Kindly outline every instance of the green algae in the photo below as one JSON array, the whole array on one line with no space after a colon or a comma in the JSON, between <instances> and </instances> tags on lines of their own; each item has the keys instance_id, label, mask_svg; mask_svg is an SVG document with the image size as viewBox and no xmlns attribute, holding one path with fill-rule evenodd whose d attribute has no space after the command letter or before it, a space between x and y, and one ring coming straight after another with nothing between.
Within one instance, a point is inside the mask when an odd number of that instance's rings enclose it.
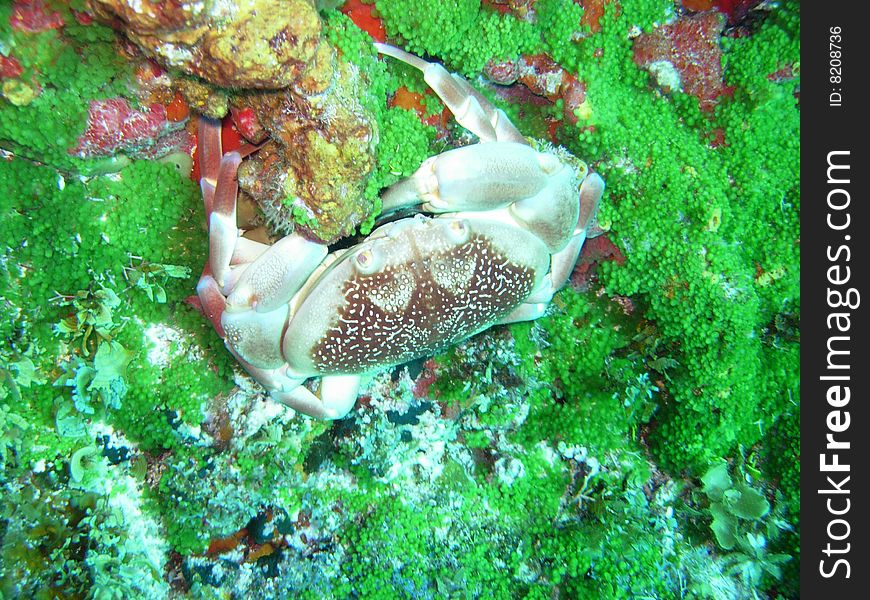
<instances>
[{"instance_id":1,"label":"green algae","mask_svg":"<svg viewBox=\"0 0 870 600\"><path fill-rule=\"evenodd\" d=\"M66 23L62 31L53 29L33 33L16 30L9 26L12 3L0 5L0 40L22 67L22 74L15 80L32 90L33 99L25 103L14 103L3 100L0 104L0 138L4 148L13 151L16 155L49 164L65 172L85 172L100 169L99 161L81 159L70 154L86 126L89 101L128 95L133 72L129 63L119 54L115 45L116 36L110 29L97 25L80 25L66 8L61 13Z\"/></svg>"},{"instance_id":2,"label":"green algae","mask_svg":"<svg viewBox=\"0 0 870 600\"><path fill-rule=\"evenodd\" d=\"M414 54L438 56L449 66L466 75L478 74L489 60L516 59L522 54L533 53L541 47L540 32L529 23L508 15L504 15L481 9L480 0L460 0L445 3L434 11L427 4L405 0L393 1L379 1L375 3L389 34L403 40L406 48Z\"/></svg>"}]
</instances>

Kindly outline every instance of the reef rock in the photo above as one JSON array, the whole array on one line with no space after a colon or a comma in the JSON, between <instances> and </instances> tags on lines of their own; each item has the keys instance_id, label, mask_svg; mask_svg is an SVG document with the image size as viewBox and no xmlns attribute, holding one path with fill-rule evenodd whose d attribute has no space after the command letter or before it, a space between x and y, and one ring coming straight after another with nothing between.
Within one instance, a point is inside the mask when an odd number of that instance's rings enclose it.
<instances>
[{"instance_id":1,"label":"reef rock","mask_svg":"<svg viewBox=\"0 0 870 600\"><path fill-rule=\"evenodd\" d=\"M703 13L682 17L673 23L661 26L650 33L641 34L634 41L634 59L636 64L650 72L661 89L666 92L683 91L698 98L702 110L712 110L725 90L722 68L722 54L719 42L726 18L715 10Z\"/></svg>"},{"instance_id":2,"label":"reef rock","mask_svg":"<svg viewBox=\"0 0 870 600\"><path fill-rule=\"evenodd\" d=\"M97 18L124 32L128 38L164 65L200 77L213 84L224 87L275 89L286 87L318 70L321 22L312 0L240 0L236 2L181 2L177 0L89 0Z\"/></svg>"},{"instance_id":3,"label":"reef rock","mask_svg":"<svg viewBox=\"0 0 870 600\"><path fill-rule=\"evenodd\" d=\"M193 138L182 127L182 123L174 123L168 119L166 107L157 102L140 110L132 108L124 98L113 98L104 100L92 100L89 105L88 120L85 132L80 136L78 146L70 151L83 158L111 156L120 152L138 158L152 158L175 152L183 152L189 155L193 145Z\"/></svg>"},{"instance_id":4,"label":"reef rock","mask_svg":"<svg viewBox=\"0 0 870 600\"><path fill-rule=\"evenodd\" d=\"M334 78L322 93L303 95L290 90L269 93L255 92L235 95L231 109L237 128L249 142L258 143L268 134L269 140L259 151L244 162L238 175L242 191L251 195L263 211L271 232L283 235L300 226L324 242L331 243L351 233L373 210L372 202L364 197L365 183L375 164L375 148L378 138L376 121L357 99L364 93L362 76L354 66L338 61L334 71Z\"/></svg>"}]
</instances>

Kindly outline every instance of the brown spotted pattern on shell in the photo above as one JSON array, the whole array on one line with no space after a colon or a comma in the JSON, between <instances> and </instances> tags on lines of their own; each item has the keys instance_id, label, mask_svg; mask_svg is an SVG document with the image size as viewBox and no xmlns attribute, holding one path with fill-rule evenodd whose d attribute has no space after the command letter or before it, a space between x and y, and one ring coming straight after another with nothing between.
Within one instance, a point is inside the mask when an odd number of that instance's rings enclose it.
<instances>
[{"instance_id":1,"label":"brown spotted pattern on shell","mask_svg":"<svg viewBox=\"0 0 870 600\"><path fill-rule=\"evenodd\" d=\"M314 363L323 374L357 372L405 362L431 353L462 340L504 316L524 300L532 290L536 276L532 269L511 264L505 257L499 255L483 236L472 236L468 242L441 253L385 269L370 275L358 275L350 279L344 286L345 303L327 334L313 349Z\"/></svg>"}]
</instances>

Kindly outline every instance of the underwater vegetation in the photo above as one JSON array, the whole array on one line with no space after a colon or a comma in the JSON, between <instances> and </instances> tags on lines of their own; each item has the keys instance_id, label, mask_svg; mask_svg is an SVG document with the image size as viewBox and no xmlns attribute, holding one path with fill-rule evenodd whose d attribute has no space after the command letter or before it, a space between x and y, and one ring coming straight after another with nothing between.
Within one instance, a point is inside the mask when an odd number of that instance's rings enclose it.
<instances>
[{"instance_id":1,"label":"underwater vegetation","mask_svg":"<svg viewBox=\"0 0 870 600\"><path fill-rule=\"evenodd\" d=\"M796 598L799 557L800 3L703 0L391 0L288 3L268 21L220 21L224 37L182 36L175 25L214 29L208 15L190 21L185 2L6 0L0 8L0 295L0 596L30 598ZM527 135L562 145L608 182L597 223L603 233L587 242L570 282L537 321L497 327L432 357L366 377L349 417L330 423L292 414L241 370L191 296L209 251L195 159L197 114L224 118L224 148L261 144L239 172L245 222L274 236L297 230L327 243L370 232L380 209L380 191L414 172L427 157L476 141L454 122L414 69L378 58L371 41L386 41L463 75ZM271 0L239 1L265 15Z\"/></svg>"}]
</instances>

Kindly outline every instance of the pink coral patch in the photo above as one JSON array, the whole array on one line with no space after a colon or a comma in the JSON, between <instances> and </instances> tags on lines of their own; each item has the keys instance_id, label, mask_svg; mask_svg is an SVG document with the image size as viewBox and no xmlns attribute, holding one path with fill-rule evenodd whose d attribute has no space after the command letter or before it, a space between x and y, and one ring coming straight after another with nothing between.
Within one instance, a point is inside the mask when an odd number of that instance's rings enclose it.
<instances>
[{"instance_id":1,"label":"pink coral patch","mask_svg":"<svg viewBox=\"0 0 870 600\"><path fill-rule=\"evenodd\" d=\"M641 68L648 68L654 63L670 62L679 75L682 88L685 92L698 98L702 109L711 110L715 105L719 96L725 92L721 62L722 55L719 41L725 19L716 10L689 16L683 16L674 23L662 26L649 33L642 34L634 41L634 60Z\"/></svg>"},{"instance_id":2,"label":"pink coral patch","mask_svg":"<svg viewBox=\"0 0 870 600\"><path fill-rule=\"evenodd\" d=\"M603 262L614 261L620 265L624 263L625 257L619 249L605 234L585 241L579 260L570 277L570 282L573 288L579 291L587 291L590 287L596 271L595 266Z\"/></svg>"},{"instance_id":3,"label":"pink coral patch","mask_svg":"<svg viewBox=\"0 0 870 600\"><path fill-rule=\"evenodd\" d=\"M421 398L428 397L430 386L437 380L437 365L435 361L430 359L424 362L423 370L415 382L412 391L415 398Z\"/></svg>"},{"instance_id":4,"label":"pink coral patch","mask_svg":"<svg viewBox=\"0 0 870 600\"><path fill-rule=\"evenodd\" d=\"M508 86L518 81L536 97L545 98L550 102L563 101L563 112L565 120L572 125L577 123L578 119L574 112L586 99L586 85L574 75L563 68L545 53L535 55L525 55L514 61L489 61L484 70L485 75L492 81L502 86ZM508 99L536 104L543 103L532 98L525 97L520 86L498 88L497 93Z\"/></svg>"},{"instance_id":5,"label":"pink coral patch","mask_svg":"<svg viewBox=\"0 0 870 600\"><path fill-rule=\"evenodd\" d=\"M119 98L105 99L90 102L87 128L78 141L77 145L71 152L82 157L110 156L122 152L134 157L154 158L178 151L190 152L195 144L191 135L180 129L181 125L170 123L167 119L165 106L155 103L142 110L133 109L125 99Z\"/></svg>"},{"instance_id":6,"label":"pink coral patch","mask_svg":"<svg viewBox=\"0 0 870 600\"><path fill-rule=\"evenodd\" d=\"M761 4L761 0L715 0L715 4L720 11L728 16L729 23L734 24L746 17L751 9Z\"/></svg>"},{"instance_id":7,"label":"pink coral patch","mask_svg":"<svg viewBox=\"0 0 870 600\"><path fill-rule=\"evenodd\" d=\"M90 103L87 128L74 152L85 157L98 155L103 156L113 154L119 150L132 148L141 145L147 141L156 139L166 124L165 108L159 104L152 104L148 109L141 111L132 109L127 101L121 98L114 98L105 100L95 100Z\"/></svg>"},{"instance_id":8,"label":"pink coral patch","mask_svg":"<svg viewBox=\"0 0 870 600\"><path fill-rule=\"evenodd\" d=\"M15 78L19 77L23 71L19 62L13 57L0 56L0 79Z\"/></svg>"},{"instance_id":9,"label":"pink coral patch","mask_svg":"<svg viewBox=\"0 0 870 600\"><path fill-rule=\"evenodd\" d=\"M53 29L58 29L64 26L64 21L59 12L49 12L45 5L43 0L18 0L14 3L11 16L9 21L12 28L20 31L33 32L38 32Z\"/></svg>"},{"instance_id":10,"label":"pink coral patch","mask_svg":"<svg viewBox=\"0 0 870 600\"><path fill-rule=\"evenodd\" d=\"M94 20L93 16L86 12L82 12L71 9L71 11L76 20L79 24L87 26L92 24Z\"/></svg>"}]
</instances>

